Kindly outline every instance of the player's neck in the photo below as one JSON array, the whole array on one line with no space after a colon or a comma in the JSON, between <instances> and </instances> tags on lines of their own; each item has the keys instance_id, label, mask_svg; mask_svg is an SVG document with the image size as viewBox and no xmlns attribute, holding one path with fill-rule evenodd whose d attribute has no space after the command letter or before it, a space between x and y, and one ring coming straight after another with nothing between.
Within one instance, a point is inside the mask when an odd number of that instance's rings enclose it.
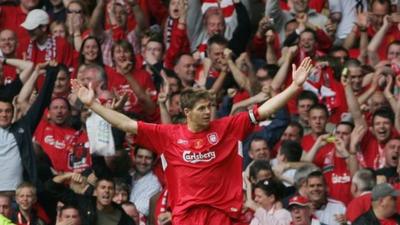
<instances>
[{"instance_id":1,"label":"player's neck","mask_svg":"<svg viewBox=\"0 0 400 225\"><path fill-rule=\"evenodd\" d=\"M187 124L188 130L194 133L200 132L206 130L208 127L208 125L206 126L199 124L198 124L188 121Z\"/></svg>"}]
</instances>

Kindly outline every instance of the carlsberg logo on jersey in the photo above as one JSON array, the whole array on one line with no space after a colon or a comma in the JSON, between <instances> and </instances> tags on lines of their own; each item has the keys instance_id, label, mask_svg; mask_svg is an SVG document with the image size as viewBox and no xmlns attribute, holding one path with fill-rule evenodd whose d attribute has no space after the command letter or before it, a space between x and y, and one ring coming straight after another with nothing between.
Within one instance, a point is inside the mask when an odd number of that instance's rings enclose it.
<instances>
[{"instance_id":1,"label":"carlsberg logo on jersey","mask_svg":"<svg viewBox=\"0 0 400 225\"><path fill-rule=\"evenodd\" d=\"M189 151L184 151L183 154L183 160L186 162L193 163L204 162L208 162L216 158L216 155L214 151L213 151L202 153L201 152L197 153Z\"/></svg>"}]
</instances>

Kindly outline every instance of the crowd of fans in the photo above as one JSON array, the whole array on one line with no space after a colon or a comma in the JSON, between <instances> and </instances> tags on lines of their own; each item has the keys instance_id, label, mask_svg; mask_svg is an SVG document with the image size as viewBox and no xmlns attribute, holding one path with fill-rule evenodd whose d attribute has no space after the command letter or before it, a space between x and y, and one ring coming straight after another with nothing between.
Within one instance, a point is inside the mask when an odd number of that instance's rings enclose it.
<instances>
[{"instance_id":1,"label":"crowd of fans","mask_svg":"<svg viewBox=\"0 0 400 225\"><path fill-rule=\"evenodd\" d=\"M243 194L243 205L237 214L231 216L231 223L237 225L279 225L400 224L400 201L397 197L400 183L400 1L379 0L101 0L0 0L0 224L34 225L51 224L64 225L171 224L175 214L164 172L168 166L164 156L159 149L150 149L138 144L138 137L115 127L91 110L79 94L79 87L90 88L101 105L139 121L161 124L184 124L188 118L201 123L204 118L189 113L190 107L181 104L181 94L191 88L208 90L212 100L210 107L211 120L228 117L257 107L280 93L296 79L292 75L304 60L310 57L314 66L302 88L289 102L266 120L259 123L251 134L239 142L238 154L243 158ZM184 161L207 157L216 156L192 154L183 157ZM204 144L204 139L194 139L191 148L200 149ZM217 142L217 135L208 135L209 143ZM233 174L226 170L223 180L230 179ZM178 139L177 144L184 144L188 140ZM204 224L217 224L211 219Z\"/></svg>"}]
</instances>

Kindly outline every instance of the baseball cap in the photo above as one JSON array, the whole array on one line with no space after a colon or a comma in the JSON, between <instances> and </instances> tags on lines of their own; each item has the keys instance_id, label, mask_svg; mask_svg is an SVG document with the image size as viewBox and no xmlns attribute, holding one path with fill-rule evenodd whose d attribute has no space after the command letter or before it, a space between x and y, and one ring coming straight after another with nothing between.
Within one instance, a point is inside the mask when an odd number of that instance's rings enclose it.
<instances>
[{"instance_id":1,"label":"baseball cap","mask_svg":"<svg viewBox=\"0 0 400 225\"><path fill-rule=\"evenodd\" d=\"M377 185L372 189L372 200L375 201L379 199L384 197L391 196L397 197L398 195L397 189L396 191L390 184L386 183L382 183Z\"/></svg>"},{"instance_id":2,"label":"baseball cap","mask_svg":"<svg viewBox=\"0 0 400 225\"><path fill-rule=\"evenodd\" d=\"M298 206L302 206L304 207L309 206L309 200L306 198L302 196L295 196L291 198L290 198L288 206L289 210L291 207L291 206L298 205Z\"/></svg>"},{"instance_id":3,"label":"baseball cap","mask_svg":"<svg viewBox=\"0 0 400 225\"><path fill-rule=\"evenodd\" d=\"M43 10L39 9L36 9L29 12L25 20L21 25L21 26L27 30L33 30L37 28L37 27L41 25L45 25L49 24L49 17L47 13Z\"/></svg>"}]
</instances>

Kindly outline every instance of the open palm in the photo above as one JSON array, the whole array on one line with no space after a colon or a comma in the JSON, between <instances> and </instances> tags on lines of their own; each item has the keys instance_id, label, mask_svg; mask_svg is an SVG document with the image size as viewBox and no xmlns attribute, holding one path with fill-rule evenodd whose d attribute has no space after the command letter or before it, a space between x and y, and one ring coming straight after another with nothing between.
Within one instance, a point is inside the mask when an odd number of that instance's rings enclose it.
<instances>
[{"instance_id":1,"label":"open palm","mask_svg":"<svg viewBox=\"0 0 400 225\"><path fill-rule=\"evenodd\" d=\"M93 102L95 98L95 94L93 88L92 90L92 85L93 84L89 83L89 88L87 88L79 83L77 80L72 80L72 86L73 92L77 95L81 102L88 106L90 106Z\"/></svg>"},{"instance_id":2,"label":"open palm","mask_svg":"<svg viewBox=\"0 0 400 225\"><path fill-rule=\"evenodd\" d=\"M292 64L292 75L293 81L297 86L302 87L302 86L307 79L308 75L309 75L312 68L313 68L312 61L310 58L311 57L307 57L301 62L300 66L296 69L296 65L294 64Z\"/></svg>"}]
</instances>

